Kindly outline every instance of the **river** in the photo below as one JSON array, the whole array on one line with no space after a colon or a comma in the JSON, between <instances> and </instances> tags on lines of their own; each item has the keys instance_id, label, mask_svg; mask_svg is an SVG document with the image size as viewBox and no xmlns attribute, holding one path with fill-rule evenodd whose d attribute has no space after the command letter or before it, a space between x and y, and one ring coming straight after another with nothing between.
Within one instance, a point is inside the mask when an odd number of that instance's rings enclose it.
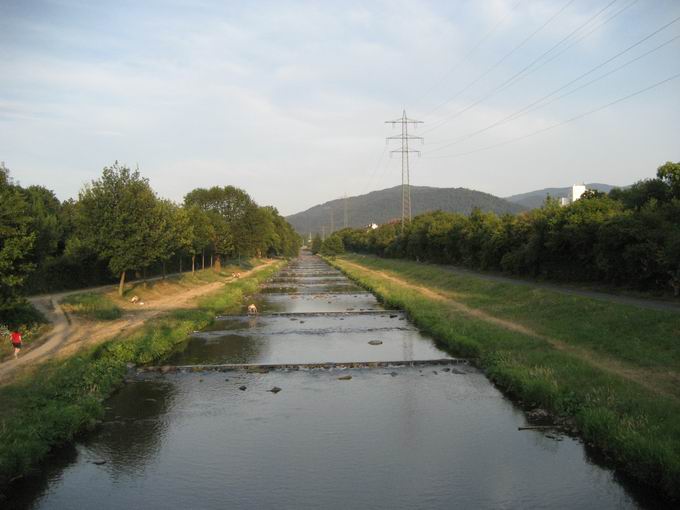
<instances>
[{"instance_id":1,"label":"river","mask_svg":"<svg viewBox=\"0 0 680 510\"><path fill-rule=\"evenodd\" d=\"M612 471L598 464L579 440L544 430L517 430L528 423L525 413L506 398L474 367L457 359L411 325L403 313L383 309L377 300L318 258L303 254L263 287L253 299L260 311L259 317L220 316L210 328L194 334L165 364L171 366L202 366L169 371L141 371L108 401L103 426L55 453L40 474L20 483L7 501L8 508L35 509L217 509L230 508L338 509L539 508L610 509L651 507L656 505L621 483ZM249 368L224 371L232 364L249 364ZM257 370L260 365L287 365L283 368ZM396 362L388 366L372 363L382 361ZM220 371L204 365L221 365Z\"/></svg>"}]
</instances>

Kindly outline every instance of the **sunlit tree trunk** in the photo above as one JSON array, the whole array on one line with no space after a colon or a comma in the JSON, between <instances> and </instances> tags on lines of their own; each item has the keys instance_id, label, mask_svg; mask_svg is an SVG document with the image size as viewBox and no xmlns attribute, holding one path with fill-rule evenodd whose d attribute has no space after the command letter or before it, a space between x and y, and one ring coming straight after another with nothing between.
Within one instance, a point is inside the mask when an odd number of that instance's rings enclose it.
<instances>
[{"instance_id":1,"label":"sunlit tree trunk","mask_svg":"<svg viewBox=\"0 0 680 510\"><path fill-rule=\"evenodd\" d=\"M195 272L195 254L192 254L192 276Z\"/></svg>"},{"instance_id":2,"label":"sunlit tree trunk","mask_svg":"<svg viewBox=\"0 0 680 510\"><path fill-rule=\"evenodd\" d=\"M121 273L118 291L119 296L122 296L123 294L124 287L125 283L126 271L122 271Z\"/></svg>"}]
</instances>

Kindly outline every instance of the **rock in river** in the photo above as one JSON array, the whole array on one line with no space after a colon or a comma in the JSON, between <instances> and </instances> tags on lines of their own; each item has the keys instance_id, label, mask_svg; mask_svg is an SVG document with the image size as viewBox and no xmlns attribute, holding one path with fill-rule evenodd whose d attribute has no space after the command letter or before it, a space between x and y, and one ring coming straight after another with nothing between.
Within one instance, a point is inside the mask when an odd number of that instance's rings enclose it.
<instances>
[{"instance_id":1,"label":"rock in river","mask_svg":"<svg viewBox=\"0 0 680 510\"><path fill-rule=\"evenodd\" d=\"M248 388L244 385L243 385L239 387L239 390L244 391Z\"/></svg>"},{"instance_id":2,"label":"rock in river","mask_svg":"<svg viewBox=\"0 0 680 510\"><path fill-rule=\"evenodd\" d=\"M275 394L281 391L281 388L275 386L269 390L268 391L273 393Z\"/></svg>"},{"instance_id":3,"label":"rock in river","mask_svg":"<svg viewBox=\"0 0 680 510\"><path fill-rule=\"evenodd\" d=\"M346 375L344 376L338 377L338 380L351 380L352 378L352 376L350 375Z\"/></svg>"},{"instance_id":4,"label":"rock in river","mask_svg":"<svg viewBox=\"0 0 680 510\"><path fill-rule=\"evenodd\" d=\"M383 344L383 342L379 340L372 340L368 342L368 344L373 345L379 345Z\"/></svg>"}]
</instances>

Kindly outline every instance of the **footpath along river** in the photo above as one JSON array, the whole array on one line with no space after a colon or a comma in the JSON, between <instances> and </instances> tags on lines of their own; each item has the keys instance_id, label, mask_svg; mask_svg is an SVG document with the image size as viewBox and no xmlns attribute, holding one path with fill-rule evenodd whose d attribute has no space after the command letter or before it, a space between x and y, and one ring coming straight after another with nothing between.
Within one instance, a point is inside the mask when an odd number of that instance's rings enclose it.
<instances>
[{"instance_id":1,"label":"footpath along river","mask_svg":"<svg viewBox=\"0 0 680 510\"><path fill-rule=\"evenodd\" d=\"M477 369L454 358L411 325L403 313L386 310L375 299L317 257L301 255L262 288L255 300L261 315L221 317L209 329L196 333L164 364L175 367L201 365L190 369L141 370L107 402L107 415L102 426L73 445L59 450L39 475L21 483L5 503L9 509L213 509L234 508L337 509L540 508L609 509L659 507L620 483L612 471L597 465L578 440L541 430L517 430L528 423L524 413L510 402ZM268 370L253 368L224 371L224 364L288 365ZM353 362L402 362L384 366L367 363L348 368ZM436 360L438 364L404 362Z\"/></svg>"}]
</instances>

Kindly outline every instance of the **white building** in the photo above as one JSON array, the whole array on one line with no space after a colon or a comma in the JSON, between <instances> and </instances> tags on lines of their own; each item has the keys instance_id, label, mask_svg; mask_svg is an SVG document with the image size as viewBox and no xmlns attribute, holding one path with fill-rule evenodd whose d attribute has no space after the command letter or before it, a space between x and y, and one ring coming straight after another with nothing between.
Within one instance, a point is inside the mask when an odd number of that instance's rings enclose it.
<instances>
[{"instance_id":1,"label":"white building","mask_svg":"<svg viewBox=\"0 0 680 510\"><path fill-rule=\"evenodd\" d=\"M566 206L580 199L587 189L584 184L574 184L571 189L571 196L567 197L559 197L559 204L562 206Z\"/></svg>"}]
</instances>

